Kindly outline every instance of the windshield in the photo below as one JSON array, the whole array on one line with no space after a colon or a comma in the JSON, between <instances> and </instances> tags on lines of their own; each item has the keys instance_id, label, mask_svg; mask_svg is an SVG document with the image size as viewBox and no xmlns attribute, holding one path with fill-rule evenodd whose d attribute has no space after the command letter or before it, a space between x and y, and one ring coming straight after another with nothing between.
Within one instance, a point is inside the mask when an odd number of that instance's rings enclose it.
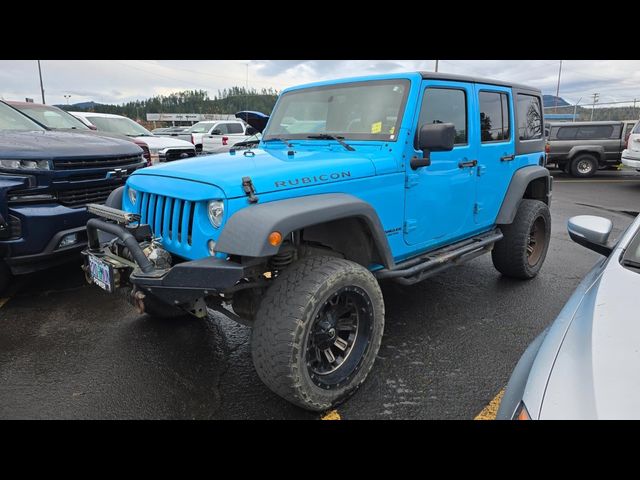
<instances>
[{"instance_id":1,"label":"windshield","mask_svg":"<svg viewBox=\"0 0 640 480\"><path fill-rule=\"evenodd\" d=\"M101 131L120 134L133 137L138 136L152 136L151 132L146 129L131 119L123 117L110 117L89 116L85 117L93 124L96 126L98 131Z\"/></svg>"},{"instance_id":2,"label":"windshield","mask_svg":"<svg viewBox=\"0 0 640 480\"><path fill-rule=\"evenodd\" d=\"M215 124L212 122L200 122L195 124L191 127L186 130L185 133L205 133L209 131L209 129Z\"/></svg>"},{"instance_id":3,"label":"windshield","mask_svg":"<svg viewBox=\"0 0 640 480\"><path fill-rule=\"evenodd\" d=\"M331 85L287 92L281 96L271 117L268 128L264 133L264 139L275 138L300 139L312 135L324 134L359 140L371 140L394 141L400 124L409 88L409 80L395 80L369 81Z\"/></svg>"},{"instance_id":4,"label":"windshield","mask_svg":"<svg viewBox=\"0 0 640 480\"><path fill-rule=\"evenodd\" d=\"M49 128L56 129L71 129L90 130L87 126L70 114L61 110L39 106L35 107L29 106L18 106L15 108Z\"/></svg>"},{"instance_id":5,"label":"windshield","mask_svg":"<svg viewBox=\"0 0 640 480\"><path fill-rule=\"evenodd\" d=\"M44 131L45 129L24 115L5 104L0 101L0 130L11 130L34 131Z\"/></svg>"},{"instance_id":6,"label":"windshield","mask_svg":"<svg viewBox=\"0 0 640 480\"><path fill-rule=\"evenodd\" d=\"M631 269L637 272L640 272L640 229L636 234L634 238L630 243L626 249L621 260L622 265Z\"/></svg>"}]
</instances>

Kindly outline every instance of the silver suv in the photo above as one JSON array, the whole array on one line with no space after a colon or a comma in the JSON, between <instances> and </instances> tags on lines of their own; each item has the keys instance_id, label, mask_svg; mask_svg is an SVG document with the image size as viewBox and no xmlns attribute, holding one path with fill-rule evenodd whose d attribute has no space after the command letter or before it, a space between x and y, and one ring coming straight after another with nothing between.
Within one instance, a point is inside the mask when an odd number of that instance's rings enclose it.
<instances>
[{"instance_id":1,"label":"silver suv","mask_svg":"<svg viewBox=\"0 0 640 480\"><path fill-rule=\"evenodd\" d=\"M554 123L548 124L549 133L547 149L547 165L554 165L575 177L589 177L594 175L598 169L610 166L618 166L621 162L621 153L625 149L627 139L636 121L600 121L596 122Z\"/></svg>"}]
</instances>

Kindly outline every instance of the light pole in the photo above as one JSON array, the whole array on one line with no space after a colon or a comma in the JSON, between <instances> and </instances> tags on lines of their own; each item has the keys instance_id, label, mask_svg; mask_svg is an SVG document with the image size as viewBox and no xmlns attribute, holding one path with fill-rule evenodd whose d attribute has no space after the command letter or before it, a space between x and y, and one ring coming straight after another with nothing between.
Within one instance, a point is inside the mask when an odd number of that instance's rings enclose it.
<instances>
[{"instance_id":1,"label":"light pole","mask_svg":"<svg viewBox=\"0 0 640 480\"><path fill-rule=\"evenodd\" d=\"M71 96L70 94L65 94L63 95L66 100L66 104L69 105L69 100Z\"/></svg>"},{"instance_id":2,"label":"light pole","mask_svg":"<svg viewBox=\"0 0 640 480\"><path fill-rule=\"evenodd\" d=\"M556 114L557 114L557 106L559 94L560 83L562 66L562 60L560 60L558 76L557 88L556 93L554 109Z\"/></svg>"},{"instance_id":3,"label":"light pole","mask_svg":"<svg viewBox=\"0 0 640 480\"><path fill-rule=\"evenodd\" d=\"M43 84L41 69L40 60L37 60L39 74L40 86L41 86L42 102L44 104L46 104L45 99L45 95L44 91Z\"/></svg>"},{"instance_id":4,"label":"light pole","mask_svg":"<svg viewBox=\"0 0 640 480\"><path fill-rule=\"evenodd\" d=\"M574 122L576 121L576 117L577 107L582 98L581 96L577 101L574 106L573 121Z\"/></svg>"}]
</instances>

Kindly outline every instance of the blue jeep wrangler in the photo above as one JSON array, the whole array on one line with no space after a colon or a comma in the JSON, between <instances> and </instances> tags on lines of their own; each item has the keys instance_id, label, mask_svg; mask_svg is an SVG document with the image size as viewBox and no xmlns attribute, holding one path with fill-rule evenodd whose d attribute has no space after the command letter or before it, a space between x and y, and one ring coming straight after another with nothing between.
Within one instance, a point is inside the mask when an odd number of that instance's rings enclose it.
<instances>
[{"instance_id":1,"label":"blue jeep wrangler","mask_svg":"<svg viewBox=\"0 0 640 480\"><path fill-rule=\"evenodd\" d=\"M51 131L4 102L0 102L0 294L10 283L13 275L28 273L79 257L82 249L86 247L86 222L90 217L85 207L87 203L104 202L113 190L124 184L126 177L136 169L146 165L142 149L131 141L77 133Z\"/></svg>"},{"instance_id":2,"label":"blue jeep wrangler","mask_svg":"<svg viewBox=\"0 0 640 480\"><path fill-rule=\"evenodd\" d=\"M346 399L364 380L374 363L383 335L385 307L378 282L385 279L409 286L445 269L491 251L496 270L509 277L528 279L537 275L545 259L550 236L551 179L545 165L541 92L531 87L453 75L418 72L328 81L284 90L267 122L253 123L264 134L257 148L137 170L103 205L88 208L102 218L90 219L84 267L88 280L111 292L127 288L129 300L142 312L164 316L188 312L199 317L207 316L207 307L252 327L252 357L261 380L278 395L309 410L324 410Z\"/></svg>"}]
</instances>

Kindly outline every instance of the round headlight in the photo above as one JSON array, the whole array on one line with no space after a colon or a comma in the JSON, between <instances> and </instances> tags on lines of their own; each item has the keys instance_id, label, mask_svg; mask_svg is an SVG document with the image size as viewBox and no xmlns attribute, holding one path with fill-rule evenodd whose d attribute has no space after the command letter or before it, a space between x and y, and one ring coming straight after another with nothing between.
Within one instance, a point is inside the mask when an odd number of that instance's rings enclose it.
<instances>
[{"instance_id":1,"label":"round headlight","mask_svg":"<svg viewBox=\"0 0 640 480\"><path fill-rule=\"evenodd\" d=\"M223 201L219 200L211 200L208 204L208 216L211 223L214 228L219 228L222 222L224 211L224 205Z\"/></svg>"},{"instance_id":2,"label":"round headlight","mask_svg":"<svg viewBox=\"0 0 640 480\"><path fill-rule=\"evenodd\" d=\"M137 191L132 188L129 188L128 191L128 196L130 201L132 205L135 205L137 198Z\"/></svg>"}]
</instances>

